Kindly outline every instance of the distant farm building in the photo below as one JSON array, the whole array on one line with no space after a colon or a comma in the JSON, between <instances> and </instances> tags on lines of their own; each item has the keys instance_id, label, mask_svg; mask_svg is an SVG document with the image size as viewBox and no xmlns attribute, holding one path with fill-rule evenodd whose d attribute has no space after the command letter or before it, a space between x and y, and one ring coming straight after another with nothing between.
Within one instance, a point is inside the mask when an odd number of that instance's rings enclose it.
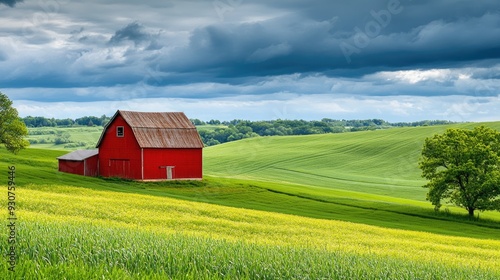
<instances>
[{"instance_id":1,"label":"distant farm building","mask_svg":"<svg viewBox=\"0 0 500 280\"><path fill-rule=\"evenodd\" d=\"M59 171L63 172L76 174L86 176L98 176L98 150L79 150L65 155L58 158L59 164Z\"/></svg>"},{"instance_id":2,"label":"distant farm building","mask_svg":"<svg viewBox=\"0 0 500 280\"><path fill-rule=\"evenodd\" d=\"M138 180L163 180L186 179L202 179L202 150L204 145L195 127L183 112L170 112L154 113L123 111L118 110L105 127L97 144L97 161L84 160L85 155L77 156L83 151L77 151L58 158L60 171L89 176L115 177ZM81 165L86 165L91 170L97 169L97 173L77 173L81 168L71 167L68 157Z\"/></svg>"}]
</instances>

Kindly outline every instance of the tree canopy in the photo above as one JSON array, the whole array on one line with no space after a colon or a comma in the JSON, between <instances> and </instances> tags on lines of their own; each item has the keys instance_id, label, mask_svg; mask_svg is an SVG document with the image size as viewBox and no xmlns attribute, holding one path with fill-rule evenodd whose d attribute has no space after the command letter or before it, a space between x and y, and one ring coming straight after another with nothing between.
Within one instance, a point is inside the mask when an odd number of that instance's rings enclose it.
<instances>
[{"instance_id":1,"label":"tree canopy","mask_svg":"<svg viewBox=\"0 0 500 280\"><path fill-rule=\"evenodd\" d=\"M18 117L18 113L16 109L12 107L12 101L4 94L0 92L0 143L4 144L7 149L8 150L13 153L18 153L22 149L26 148L30 143L23 138L29 133L26 126L22 120Z\"/></svg>"},{"instance_id":2,"label":"tree canopy","mask_svg":"<svg viewBox=\"0 0 500 280\"><path fill-rule=\"evenodd\" d=\"M485 126L479 126L473 129L448 129L442 134L438 134L426 139L423 147L419 165L422 171L422 176L430 181L424 187L429 189L427 199L438 209L442 206L441 201L445 200L467 210L472 218L475 210L483 211L488 210L500 210L500 132Z\"/></svg>"}]
</instances>

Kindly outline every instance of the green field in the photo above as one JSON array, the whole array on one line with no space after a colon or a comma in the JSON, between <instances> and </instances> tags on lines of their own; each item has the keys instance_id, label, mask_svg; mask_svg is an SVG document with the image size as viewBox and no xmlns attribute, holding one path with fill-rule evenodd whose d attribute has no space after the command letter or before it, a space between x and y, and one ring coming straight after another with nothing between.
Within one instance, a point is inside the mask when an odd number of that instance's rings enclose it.
<instances>
[{"instance_id":1,"label":"green field","mask_svg":"<svg viewBox=\"0 0 500 280\"><path fill-rule=\"evenodd\" d=\"M53 127L49 127L29 128L28 130L29 134L27 138L31 143L31 148L48 149L68 150L83 149L90 149L94 148L102 132L103 127L93 126L95 127L80 126L75 127L67 127L63 128ZM55 144L57 137L61 138L64 134L68 134L67 143L59 144Z\"/></svg>"},{"instance_id":2,"label":"green field","mask_svg":"<svg viewBox=\"0 0 500 280\"><path fill-rule=\"evenodd\" d=\"M305 136L275 137L263 137L256 139L247 139L205 149L206 174L263 181L282 182L319 187L326 189L345 190L384 196L421 201L425 201L425 190L419 187L424 184L417 164L424 139L436 133L442 133L449 126L431 126L433 127L399 128L373 131ZM454 126L471 128L479 124L455 125ZM489 123L493 127L500 130L500 123Z\"/></svg>"},{"instance_id":3,"label":"green field","mask_svg":"<svg viewBox=\"0 0 500 280\"><path fill-rule=\"evenodd\" d=\"M18 262L13 278L92 279L101 278L116 279L388 279L498 279L500 275L498 260L500 256L500 216L498 212L480 213L480 220L469 220L463 210L451 206L439 213L434 212L431 204L425 201L425 189L416 164L424 138L445 130L448 126L403 128L351 133L288 137L260 137L213 146L204 150L204 180L200 182L168 182L146 183L97 178L90 178L57 172L56 157L66 152L55 150L28 149L15 156L0 148L0 169L7 171L10 165L16 165L18 232ZM7 231L0 231L3 256L7 255ZM499 129L500 123L490 123L486 125ZM7 270L9 265L4 260L0 269ZM472 127L478 124L453 125Z\"/></svg>"}]
</instances>

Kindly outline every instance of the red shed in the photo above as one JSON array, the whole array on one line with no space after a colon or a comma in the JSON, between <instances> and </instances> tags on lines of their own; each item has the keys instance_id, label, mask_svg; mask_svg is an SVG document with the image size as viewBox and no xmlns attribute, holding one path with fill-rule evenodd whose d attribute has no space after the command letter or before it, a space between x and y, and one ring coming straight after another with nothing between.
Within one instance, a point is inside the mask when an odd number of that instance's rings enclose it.
<instances>
[{"instance_id":1,"label":"red shed","mask_svg":"<svg viewBox=\"0 0 500 280\"><path fill-rule=\"evenodd\" d=\"M202 179L202 155L203 143L195 127L183 112L135 112L118 110L105 128L96 146L99 150L98 156L99 160L99 175L106 177L115 177L142 180L189 179Z\"/></svg>"},{"instance_id":2,"label":"red shed","mask_svg":"<svg viewBox=\"0 0 500 280\"><path fill-rule=\"evenodd\" d=\"M78 150L80 151L75 151L57 158L58 159L59 171L64 172L87 176L98 176L98 150Z\"/></svg>"}]
</instances>

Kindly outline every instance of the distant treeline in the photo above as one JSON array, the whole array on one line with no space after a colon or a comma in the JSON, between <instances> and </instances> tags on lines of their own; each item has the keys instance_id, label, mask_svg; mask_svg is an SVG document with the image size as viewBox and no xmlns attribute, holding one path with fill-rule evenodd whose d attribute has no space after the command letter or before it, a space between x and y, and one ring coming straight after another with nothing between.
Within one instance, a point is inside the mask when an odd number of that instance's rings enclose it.
<instances>
[{"instance_id":1,"label":"distant treeline","mask_svg":"<svg viewBox=\"0 0 500 280\"><path fill-rule=\"evenodd\" d=\"M199 133L205 145L210 146L232 141L259 136L307 135L312 134L338 133L382 129L393 127L429 126L434 125L450 124L453 122L440 120L426 121L389 123L381 119L353 120L339 120L324 118L320 121L292 120L283 120L261 121L238 120L226 121L212 120L205 122L198 119L191 119L192 123L197 126L209 126L199 128ZM99 117L88 116L76 119L59 119L29 116L22 119L25 123L27 127L59 127L82 126L105 126L111 118L103 115Z\"/></svg>"},{"instance_id":2,"label":"distant treeline","mask_svg":"<svg viewBox=\"0 0 500 280\"><path fill-rule=\"evenodd\" d=\"M301 135L334 133L351 132L360 131L381 129L393 127L426 126L434 125L451 124L452 122L439 120L429 121L390 123L380 119L356 120L337 120L325 118L320 121L290 120L257 121L239 120L235 120L227 122L221 122L217 120L212 120L206 123L197 119L191 120L195 125L224 125L224 127L216 128L212 130L204 129L200 129L199 133L205 145L209 146L256 136L272 136L277 135L281 136L288 135Z\"/></svg>"},{"instance_id":3,"label":"distant treeline","mask_svg":"<svg viewBox=\"0 0 500 280\"><path fill-rule=\"evenodd\" d=\"M40 117L35 117L29 116L22 118L27 127L59 127L82 126L104 126L111 118L103 115L100 117L88 116L75 119L65 118L67 119L60 119Z\"/></svg>"}]
</instances>

